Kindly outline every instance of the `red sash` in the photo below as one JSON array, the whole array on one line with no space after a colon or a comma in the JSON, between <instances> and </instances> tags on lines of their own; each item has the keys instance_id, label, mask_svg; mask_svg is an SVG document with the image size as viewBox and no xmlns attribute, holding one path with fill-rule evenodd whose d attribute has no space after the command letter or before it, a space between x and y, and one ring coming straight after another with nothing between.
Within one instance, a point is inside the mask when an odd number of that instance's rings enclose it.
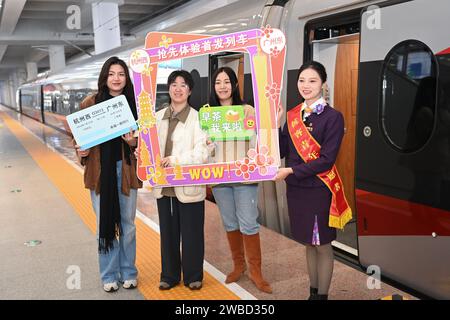
<instances>
[{"instance_id":1,"label":"red sash","mask_svg":"<svg viewBox=\"0 0 450 320\"><path fill-rule=\"evenodd\" d=\"M331 170L318 174L317 177L322 180L332 193L332 198L329 216L329 226L336 228L343 229L346 224L352 217L352 212L345 197L342 181L335 165L334 164ZM306 163L319 158L321 146L313 137L309 132L300 117L302 103L287 113L287 120L289 133L295 147L299 155Z\"/></svg>"}]
</instances>

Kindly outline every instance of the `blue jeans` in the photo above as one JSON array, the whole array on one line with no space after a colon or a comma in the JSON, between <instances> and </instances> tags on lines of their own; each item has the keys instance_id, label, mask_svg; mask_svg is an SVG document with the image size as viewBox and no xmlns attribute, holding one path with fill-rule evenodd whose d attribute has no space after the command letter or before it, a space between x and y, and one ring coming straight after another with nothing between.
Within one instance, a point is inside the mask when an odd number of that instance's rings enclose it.
<instances>
[{"instance_id":1,"label":"blue jeans","mask_svg":"<svg viewBox=\"0 0 450 320\"><path fill-rule=\"evenodd\" d=\"M121 191L122 161L117 161L117 175L121 222L122 233L119 239L114 240L114 248L110 250L107 254L99 254L99 267L101 279L104 284L117 281L133 280L137 278L137 269L135 265L136 253L136 231L135 222L137 195L137 189L130 189L130 195L126 196ZM94 190L90 190L92 205L97 217L97 240L98 240L100 208L100 195L96 195Z\"/></svg>"},{"instance_id":2,"label":"blue jeans","mask_svg":"<svg viewBox=\"0 0 450 320\"><path fill-rule=\"evenodd\" d=\"M257 220L259 215L257 207L257 203L258 185L235 185L231 186L225 186L213 187L212 190L216 203L219 208L224 226L227 232L239 230L246 235L252 235L258 233L260 225Z\"/></svg>"}]
</instances>

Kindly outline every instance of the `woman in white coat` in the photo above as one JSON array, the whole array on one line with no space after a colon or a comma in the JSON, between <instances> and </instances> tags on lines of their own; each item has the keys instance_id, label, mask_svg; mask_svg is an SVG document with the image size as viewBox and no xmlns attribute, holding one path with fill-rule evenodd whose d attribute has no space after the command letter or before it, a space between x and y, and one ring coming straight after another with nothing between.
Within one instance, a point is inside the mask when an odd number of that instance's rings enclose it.
<instances>
[{"instance_id":1,"label":"woman in white coat","mask_svg":"<svg viewBox=\"0 0 450 320\"><path fill-rule=\"evenodd\" d=\"M201 289L203 278L204 240L204 215L206 190L205 186L182 186L155 189L154 194L157 199L157 203L160 226L162 270L160 280L159 289L168 290L180 283L182 270L184 285L193 290ZM170 167L177 165L201 164L206 162L207 156L206 137L199 124L198 112L190 106L188 100L194 85L191 74L184 70L176 70L169 75L167 83L169 88L170 104L165 108L156 113L158 132L161 154L161 166ZM181 238L182 249L180 254L180 242Z\"/></svg>"}]
</instances>

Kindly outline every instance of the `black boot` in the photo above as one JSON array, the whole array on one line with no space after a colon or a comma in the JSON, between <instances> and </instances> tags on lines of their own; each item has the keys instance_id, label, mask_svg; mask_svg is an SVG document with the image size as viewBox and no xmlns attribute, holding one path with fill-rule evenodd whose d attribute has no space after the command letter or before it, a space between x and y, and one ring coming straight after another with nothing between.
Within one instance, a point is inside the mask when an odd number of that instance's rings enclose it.
<instances>
[{"instance_id":1,"label":"black boot","mask_svg":"<svg viewBox=\"0 0 450 320\"><path fill-rule=\"evenodd\" d=\"M316 299L317 300L328 300L328 295L326 294L317 294Z\"/></svg>"},{"instance_id":2,"label":"black boot","mask_svg":"<svg viewBox=\"0 0 450 320\"><path fill-rule=\"evenodd\" d=\"M308 299L309 300L317 300L318 290L318 288L316 288L310 287L310 295Z\"/></svg>"}]
</instances>

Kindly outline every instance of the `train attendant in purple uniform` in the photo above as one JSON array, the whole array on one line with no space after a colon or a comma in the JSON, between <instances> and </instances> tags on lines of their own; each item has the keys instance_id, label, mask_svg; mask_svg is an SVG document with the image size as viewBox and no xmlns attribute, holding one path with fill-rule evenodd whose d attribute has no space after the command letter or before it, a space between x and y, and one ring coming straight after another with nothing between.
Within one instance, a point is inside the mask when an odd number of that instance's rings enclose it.
<instances>
[{"instance_id":1,"label":"train attendant in purple uniform","mask_svg":"<svg viewBox=\"0 0 450 320\"><path fill-rule=\"evenodd\" d=\"M310 300L327 300L332 277L334 260L331 242L336 239L336 228L342 228L351 218L351 211L344 196L342 183L335 167L335 163L344 133L344 120L342 114L327 104L321 94L323 86L327 79L326 71L323 65L314 61L303 64L299 69L297 86L300 94L305 101L287 112L286 124L279 134L280 144L280 157L286 157L286 168L280 168L275 179L280 180L285 180L287 187L287 199L292 237L306 246L306 255L307 265L310 282ZM278 124L279 128L283 110L281 106L278 111Z\"/></svg>"}]
</instances>

